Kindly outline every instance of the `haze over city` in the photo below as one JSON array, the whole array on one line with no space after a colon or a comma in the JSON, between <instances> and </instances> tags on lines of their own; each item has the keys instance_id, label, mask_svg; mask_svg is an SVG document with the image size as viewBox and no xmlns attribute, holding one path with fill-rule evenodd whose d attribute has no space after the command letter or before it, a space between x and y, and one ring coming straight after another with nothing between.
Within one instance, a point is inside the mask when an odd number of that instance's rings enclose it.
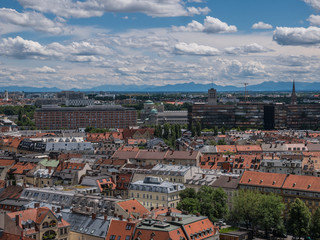
<instances>
[{"instance_id":1,"label":"haze over city","mask_svg":"<svg viewBox=\"0 0 320 240\"><path fill-rule=\"evenodd\" d=\"M279 1L231 0L141 0L105 0L101 1L93 0L76 1L68 0L1 0L0 5L0 87L11 86L56 87L61 89L88 88L103 85L161 85L194 82L203 84L214 83L220 85L243 86L243 81L253 85L268 81L284 81L315 82L319 81L320 31L320 2L316 0L283 0Z\"/></svg>"}]
</instances>

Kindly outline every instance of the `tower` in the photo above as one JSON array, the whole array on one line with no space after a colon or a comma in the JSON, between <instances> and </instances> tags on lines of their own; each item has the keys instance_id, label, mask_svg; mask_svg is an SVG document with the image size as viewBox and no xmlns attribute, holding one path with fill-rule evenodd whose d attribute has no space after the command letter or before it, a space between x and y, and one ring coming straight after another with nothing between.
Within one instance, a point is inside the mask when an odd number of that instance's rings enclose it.
<instances>
[{"instance_id":1,"label":"tower","mask_svg":"<svg viewBox=\"0 0 320 240\"><path fill-rule=\"evenodd\" d=\"M212 88L208 90L208 104L211 105L217 105L217 102L216 89Z\"/></svg>"},{"instance_id":2,"label":"tower","mask_svg":"<svg viewBox=\"0 0 320 240\"><path fill-rule=\"evenodd\" d=\"M4 97L4 101L9 101L9 97L8 92L9 91L5 90Z\"/></svg>"},{"instance_id":3,"label":"tower","mask_svg":"<svg viewBox=\"0 0 320 240\"><path fill-rule=\"evenodd\" d=\"M297 104L297 99L295 89L295 82L293 79L293 84L291 98L291 104Z\"/></svg>"}]
</instances>

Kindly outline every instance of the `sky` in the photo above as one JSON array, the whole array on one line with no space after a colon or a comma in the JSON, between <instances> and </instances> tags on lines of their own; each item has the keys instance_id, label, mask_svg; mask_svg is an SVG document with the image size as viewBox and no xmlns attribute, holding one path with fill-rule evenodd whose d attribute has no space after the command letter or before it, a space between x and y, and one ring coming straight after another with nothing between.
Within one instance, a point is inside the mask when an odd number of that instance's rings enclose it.
<instances>
[{"instance_id":1,"label":"sky","mask_svg":"<svg viewBox=\"0 0 320 240\"><path fill-rule=\"evenodd\" d=\"M320 80L320 0L76 0L0 0L0 86L56 87L63 89L79 88L84 89L104 85L162 85L193 82L197 83L242 86L245 82L252 85L267 81L283 81L316 82Z\"/></svg>"}]
</instances>

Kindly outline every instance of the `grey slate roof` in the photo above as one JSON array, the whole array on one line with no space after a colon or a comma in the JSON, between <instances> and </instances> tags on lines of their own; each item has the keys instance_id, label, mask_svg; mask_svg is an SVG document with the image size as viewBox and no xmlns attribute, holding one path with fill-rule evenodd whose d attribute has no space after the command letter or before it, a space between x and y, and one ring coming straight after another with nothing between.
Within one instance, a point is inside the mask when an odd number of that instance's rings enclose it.
<instances>
[{"instance_id":1,"label":"grey slate roof","mask_svg":"<svg viewBox=\"0 0 320 240\"><path fill-rule=\"evenodd\" d=\"M61 213L63 219L67 221L70 225L70 229L71 231L96 237L99 237L104 239L106 238L109 227L111 220L109 216L107 220L104 220L104 217L97 217L96 219L92 219L92 217L84 215L73 213L68 210L62 210Z\"/></svg>"}]
</instances>

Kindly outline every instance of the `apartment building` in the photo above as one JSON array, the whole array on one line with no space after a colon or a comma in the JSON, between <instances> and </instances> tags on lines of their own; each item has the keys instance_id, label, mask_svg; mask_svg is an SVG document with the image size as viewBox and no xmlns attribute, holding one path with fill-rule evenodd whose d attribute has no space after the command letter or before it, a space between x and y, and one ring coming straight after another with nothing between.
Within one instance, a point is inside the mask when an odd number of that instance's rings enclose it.
<instances>
[{"instance_id":1,"label":"apartment building","mask_svg":"<svg viewBox=\"0 0 320 240\"><path fill-rule=\"evenodd\" d=\"M167 207L176 208L178 203L180 199L179 192L185 189L184 184L172 183L168 182L159 177L145 177L144 180L141 180L131 183L129 187L129 197L135 198L142 203L142 205L149 209L157 207Z\"/></svg>"}]
</instances>

